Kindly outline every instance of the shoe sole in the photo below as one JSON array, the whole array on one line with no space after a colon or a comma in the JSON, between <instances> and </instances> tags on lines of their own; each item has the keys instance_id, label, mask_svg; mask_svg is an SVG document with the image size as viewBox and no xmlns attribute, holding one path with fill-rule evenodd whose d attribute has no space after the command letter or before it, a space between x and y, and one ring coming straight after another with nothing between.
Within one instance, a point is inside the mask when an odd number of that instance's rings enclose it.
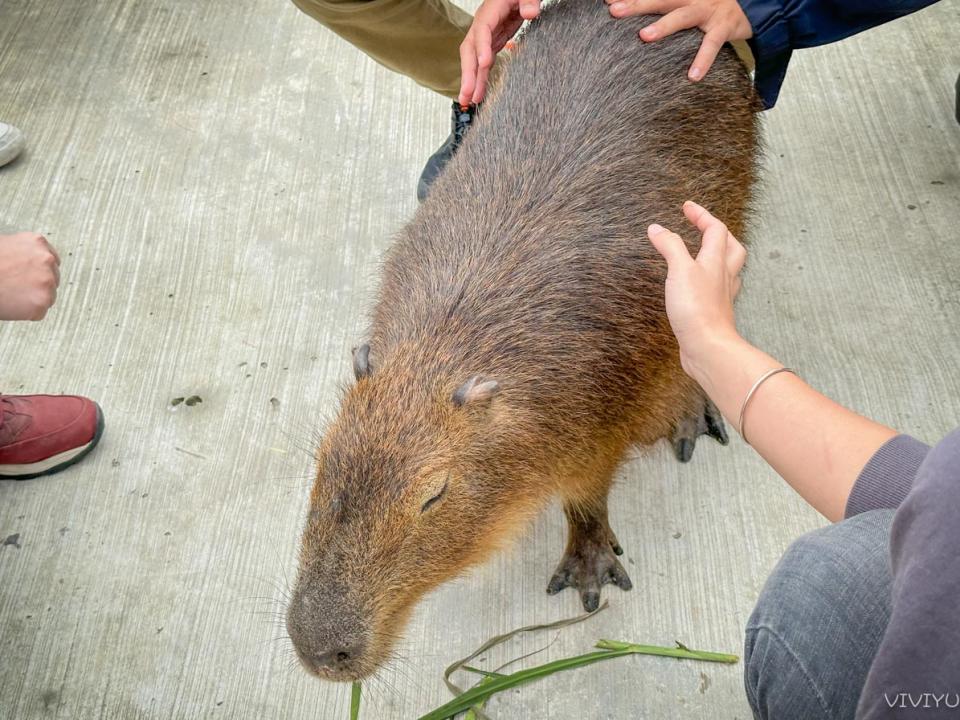
<instances>
[{"instance_id":1,"label":"shoe sole","mask_svg":"<svg viewBox=\"0 0 960 720\"><path fill-rule=\"evenodd\" d=\"M102 435L104 427L104 421L101 408L96 404L97 416L96 430L92 439L86 444L58 454L35 463L19 465L11 465L3 466L3 471L0 475L0 479L26 480L57 473L79 462L96 447Z\"/></svg>"},{"instance_id":2,"label":"shoe sole","mask_svg":"<svg viewBox=\"0 0 960 720\"><path fill-rule=\"evenodd\" d=\"M18 134L6 145L0 148L0 168L14 161L21 153L24 148L25 144L23 136Z\"/></svg>"}]
</instances>

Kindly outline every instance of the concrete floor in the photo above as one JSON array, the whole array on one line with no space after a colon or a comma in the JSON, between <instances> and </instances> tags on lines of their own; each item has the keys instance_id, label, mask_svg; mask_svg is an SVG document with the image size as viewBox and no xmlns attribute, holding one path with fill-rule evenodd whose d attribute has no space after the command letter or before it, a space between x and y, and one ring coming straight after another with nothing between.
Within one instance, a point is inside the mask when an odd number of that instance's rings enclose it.
<instances>
[{"instance_id":1,"label":"concrete floor","mask_svg":"<svg viewBox=\"0 0 960 720\"><path fill-rule=\"evenodd\" d=\"M50 3L4 0L0 4L0 118L23 128L30 148L18 162L0 171L0 230L33 229L46 233L64 257L59 303L44 323L0 325L0 386L4 392L82 392L100 400L108 428L100 448L80 466L55 477L0 487L0 718L346 718L348 689L314 681L296 666L273 616L290 573L309 486L311 438L333 406L376 279L376 260L415 206L414 185L423 161L446 134L446 102L370 63L281 0ZM836 46L798 54L777 108L766 115L767 161L740 316L744 333L840 402L929 441L940 437L960 418L960 242L960 128L953 118L953 85L960 67L960 1L949 1ZM624 468L611 509L636 588L630 595L610 590L611 609L589 623L562 631L541 660L587 650L599 636L740 652L743 625L768 572L790 540L820 522L746 446L736 439L728 449L704 442L689 466L679 466L662 446ZM402 663L368 686L363 718L409 719L447 699L441 669L495 633L577 613L573 592L552 599L542 592L564 543L563 516L552 508L513 551L427 599L411 624ZM608 663L510 693L491 706L498 718L747 718L740 666L728 667L636 658ZM489 657L487 666L548 644L555 633L515 641ZM171 399L193 395L203 403L171 407Z\"/></svg>"}]
</instances>

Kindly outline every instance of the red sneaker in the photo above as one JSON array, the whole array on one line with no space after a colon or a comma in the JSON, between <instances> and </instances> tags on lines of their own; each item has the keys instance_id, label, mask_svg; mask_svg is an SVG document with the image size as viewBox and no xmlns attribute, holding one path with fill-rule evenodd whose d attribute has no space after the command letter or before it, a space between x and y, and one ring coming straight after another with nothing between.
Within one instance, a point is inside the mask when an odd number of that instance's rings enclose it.
<instances>
[{"instance_id":1,"label":"red sneaker","mask_svg":"<svg viewBox=\"0 0 960 720\"><path fill-rule=\"evenodd\" d=\"M0 478L22 480L55 473L76 463L92 450L99 440L104 426L102 411L96 403L84 397L40 395L20 396L1 395L0 400Z\"/></svg>"}]
</instances>

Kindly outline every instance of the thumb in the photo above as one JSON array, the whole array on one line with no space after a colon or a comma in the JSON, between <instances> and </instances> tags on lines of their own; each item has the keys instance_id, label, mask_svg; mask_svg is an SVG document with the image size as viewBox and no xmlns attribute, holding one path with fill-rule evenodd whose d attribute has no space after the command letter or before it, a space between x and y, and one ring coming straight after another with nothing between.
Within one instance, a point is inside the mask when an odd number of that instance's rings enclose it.
<instances>
[{"instance_id":1,"label":"thumb","mask_svg":"<svg viewBox=\"0 0 960 720\"><path fill-rule=\"evenodd\" d=\"M539 16L540 8L540 4L539 0L521 0L519 7L520 16L525 20L532 20Z\"/></svg>"},{"instance_id":2,"label":"thumb","mask_svg":"<svg viewBox=\"0 0 960 720\"><path fill-rule=\"evenodd\" d=\"M648 238L655 248L666 261L669 268L673 268L685 262L692 262L693 260L686 246L681 237L657 224L651 224L648 228Z\"/></svg>"}]
</instances>

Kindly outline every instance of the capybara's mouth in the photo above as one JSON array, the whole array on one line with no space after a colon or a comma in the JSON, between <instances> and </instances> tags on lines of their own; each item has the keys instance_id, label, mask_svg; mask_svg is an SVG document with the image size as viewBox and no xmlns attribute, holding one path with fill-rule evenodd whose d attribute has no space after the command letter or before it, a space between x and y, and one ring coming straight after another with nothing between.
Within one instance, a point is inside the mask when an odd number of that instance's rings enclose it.
<instances>
[{"instance_id":1,"label":"capybara's mouth","mask_svg":"<svg viewBox=\"0 0 960 720\"><path fill-rule=\"evenodd\" d=\"M374 666L357 669L337 669L325 667L312 667L301 660L301 666L310 674L324 681L349 683L359 681L371 675L376 669Z\"/></svg>"}]
</instances>

